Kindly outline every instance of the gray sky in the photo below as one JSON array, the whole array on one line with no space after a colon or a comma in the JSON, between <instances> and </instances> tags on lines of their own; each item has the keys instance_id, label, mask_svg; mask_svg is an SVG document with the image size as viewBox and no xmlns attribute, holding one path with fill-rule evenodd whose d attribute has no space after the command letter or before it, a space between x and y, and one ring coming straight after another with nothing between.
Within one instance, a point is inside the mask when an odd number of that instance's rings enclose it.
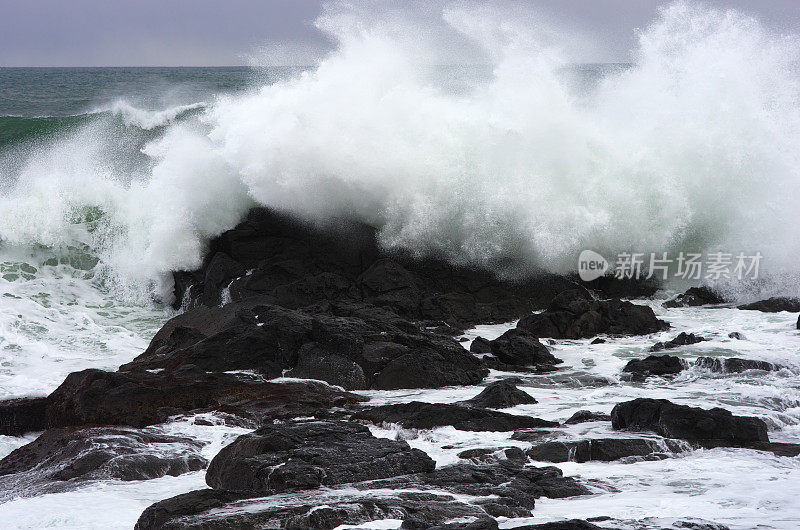
<instances>
[{"instance_id":1,"label":"gray sky","mask_svg":"<svg viewBox=\"0 0 800 530\"><path fill-rule=\"evenodd\" d=\"M63 66L226 65L248 64L248 56L261 49L269 64L308 63L309 58L330 49L332 43L314 28L313 21L322 9L320 0L0 0L0 66ZM653 19L657 6L666 2L655 0L518 0L517 4L529 5L547 14L565 25L588 34L599 46L585 57L585 61L627 61L634 42L634 28L645 26ZM703 3L721 7L734 7L758 17L769 27L782 31L796 32L800 18L800 0L707 0ZM402 1L374 0L366 3L379 10L410 5Z\"/></svg>"}]
</instances>

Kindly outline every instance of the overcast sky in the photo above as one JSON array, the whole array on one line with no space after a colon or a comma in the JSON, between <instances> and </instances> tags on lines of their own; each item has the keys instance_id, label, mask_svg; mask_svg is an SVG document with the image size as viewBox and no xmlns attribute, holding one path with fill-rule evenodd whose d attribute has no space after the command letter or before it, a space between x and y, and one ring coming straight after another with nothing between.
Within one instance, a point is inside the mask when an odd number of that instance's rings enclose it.
<instances>
[{"instance_id":1,"label":"overcast sky","mask_svg":"<svg viewBox=\"0 0 800 530\"><path fill-rule=\"evenodd\" d=\"M248 63L248 58L261 49L262 62L278 64L309 62L309 58L330 49L333 44L312 25L322 8L320 0L0 0L0 66L135 66L158 65L236 65ZM521 0L515 3L529 5L590 36L602 45L585 57L586 61L627 61L634 42L634 29L646 26L653 18L658 5L666 3L658 0ZM706 4L735 7L758 17L769 27L785 32L797 32L800 15L800 0L705 0ZM402 1L372 0L369 5L385 8L409 5Z\"/></svg>"}]
</instances>

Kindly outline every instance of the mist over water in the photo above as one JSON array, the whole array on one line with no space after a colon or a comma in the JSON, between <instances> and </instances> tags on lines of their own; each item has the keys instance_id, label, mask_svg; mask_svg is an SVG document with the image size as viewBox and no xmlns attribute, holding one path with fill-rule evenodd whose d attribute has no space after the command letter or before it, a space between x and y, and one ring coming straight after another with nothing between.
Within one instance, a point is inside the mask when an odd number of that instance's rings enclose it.
<instances>
[{"instance_id":1,"label":"mist over water","mask_svg":"<svg viewBox=\"0 0 800 530\"><path fill-rule=\"evenodd\" d=\"M0 153L4 195L0 203L0 237L5 245L42 245L56 249L81 245L98 258L106 282L135 299L168 292L167 271L199 266L207 240L235 225L249 208L260 203L314 222L345 216L376 225L383 245L444 256L456 262L488 266L508 275L535 271L574 272L579 252L589 247L610 258L620 252L762 252L762 270L778 278L797 273L800 244L797 229L800 212L799 37L773 34L753 19L732 11L722 12L687 3L675 3L639 33L634 65L576 68L575 37L543 23L536 13L461 5L445 9L434 23L396 13L381 16L330 6L315 24L338 43L337 49L314 67L254 85L248 90L146 110L123 100L101 110L99 117ZM448 58L447 44L466 46L480 66L440 67Z\"/></svg>"}]
</instances>

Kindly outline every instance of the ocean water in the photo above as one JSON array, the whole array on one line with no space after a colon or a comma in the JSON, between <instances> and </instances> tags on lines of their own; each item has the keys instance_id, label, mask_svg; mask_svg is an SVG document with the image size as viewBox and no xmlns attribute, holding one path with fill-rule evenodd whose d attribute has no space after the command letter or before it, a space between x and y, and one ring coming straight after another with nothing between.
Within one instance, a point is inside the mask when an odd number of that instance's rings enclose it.
<instances>
[{"instance_id":1,"label":"ocean water","mask_svg":"<svg viewBox=\"0 0 800 530\"><path fill-rule=\"evenodd\" d=\"M463 6L448 8L432 30L418 20L398 21L328 10L315 24L339 45L317 65L307 67L40 69L0 69L0 398L47 395L70 372L90 367L113 369L136 356L170 315L171 271L200 265L207 240L235 225L249 208L260 203L320 223L337 216L350 216L377 225L382 244L493 268L508 276L538 270L574 272L579 251L589 247L609 256L621 252L762 252L763 278L755 284L722 286L739 296L798 294L800 197L800 38L775 34L745 15L676 2L639 33L633 65L582 65L539 19ZM511 411L562 420L581 408L607 412L617 402L644 395L760 416L768 422L772 440L800 442L800 336L794 326L798 315L745 312L732 309L662 309L658 300L648 301L674 328L667 334L590 345L585 341L560 341L552 347L566 365L558 374L525 378L523 386L540 401ZM719 521L738 529L800 527L800 459L772 457L755 451L715 449L656 462L561 464L566 473L598 481L598 497L539 501L534 519L604 515L625 518L694 516ZM72 492L0 503L0 528L128 528L151 502L204 485L202 472L139 483L100 482ZM620 368L654 343L685 329L714 339L677 352L682 356L715 355L764 359L787 367L779 372L719 375L692 368L672 381L622 382ZM377 435L405 437L446 465L465 447L520 444L499 433L465 433L446 428L420 433L375 429ZM181 420L161 428L205 440L209 457L240 431ZM369 393L376 404L406 398L448 402L473 396L480 388ZM443 67L438 53L443 38L468 40L480 56L479 66ZM616 436L606 425L587 424L570 427L569 436ZM33 439L0 437L0 456ZM495 337L510 325L474 329L467 336ZM729 331L742 331L746 341L727 339Z\"/></svg>"}]
</instances>

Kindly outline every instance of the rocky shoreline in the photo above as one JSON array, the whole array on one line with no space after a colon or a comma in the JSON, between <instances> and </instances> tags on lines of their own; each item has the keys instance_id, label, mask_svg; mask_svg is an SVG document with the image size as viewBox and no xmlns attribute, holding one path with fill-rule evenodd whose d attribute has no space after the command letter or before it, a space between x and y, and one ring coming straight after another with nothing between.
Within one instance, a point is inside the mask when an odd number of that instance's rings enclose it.
<instances>
[{"instance_id":1,"label":"rocky shoreline","mask_svg":"<svg viewBox=\"0 0 800 530\"><path fill-rule=\"evenodd\" d=\"M42 431L42 435L0 460L0 482L5 498L66 491L96 480L140 481L204 470L208 488L162 500L143 512L136 526L139 530L251 528L329 529L390 519L409 529L457 528L492 529L505 520L535 516L536 499L589 496L614 486L569 476L547 463L665 459L694 449L726 447L764 451L786 458L800 455L800 444L769 442L769 425L761 418L735 415L725 409L689 407L662 399L640 398L618 403L608 415L584 410L561 422L501 410L537 402L511 375L557 375L562 361L551 351L549 341L593 339L610 342L626 336L647 336L671 329L649 306L620 299L653 295L658 286L603 278L587 285L574 278L546 275L522 281L501 279L488 272L379 249L373 229L360 223L334 223L323 230L264 209L254 209L241 224L214 240L200 270L175 272L176 307L184 311L166 323L143 353L114 372L90 369L72 373L48 396L0 402L0 434L13 436ZM461 451L458 462L442 466L405 440L376 436L376 430L389 425L416 432L442 427L468 432L505 432L526 446L483 447ZM208 413L230 425L251 429L208 459L201 455L197 440L161 433L155 427L173 419ZM622 374L634 381L676 377L690 367L683 359L658 352L700 344L704 337L683 333L650 348L655 355L629 361ZM507 373L470 398L451 403L405 402L373 406L363 392L483 385L489 374ZM699 356L693 366L716 373L781 370L782 366L748 358ZM602 422L625 436L558 440L558 429L587 422ZM520 528L565 529L620 528L629 523L610 518L516 525ZM494 339L475 338L468 349L457 339L467 328L516 321L516 325ZM664 306L717 305L726 302L707 289L693 288ZM775 298L738 308L767 312L800 310L797 299ZM639 528L725 528L687 519L655 527L639 521Z\"/></svg>"}]
</instances>

